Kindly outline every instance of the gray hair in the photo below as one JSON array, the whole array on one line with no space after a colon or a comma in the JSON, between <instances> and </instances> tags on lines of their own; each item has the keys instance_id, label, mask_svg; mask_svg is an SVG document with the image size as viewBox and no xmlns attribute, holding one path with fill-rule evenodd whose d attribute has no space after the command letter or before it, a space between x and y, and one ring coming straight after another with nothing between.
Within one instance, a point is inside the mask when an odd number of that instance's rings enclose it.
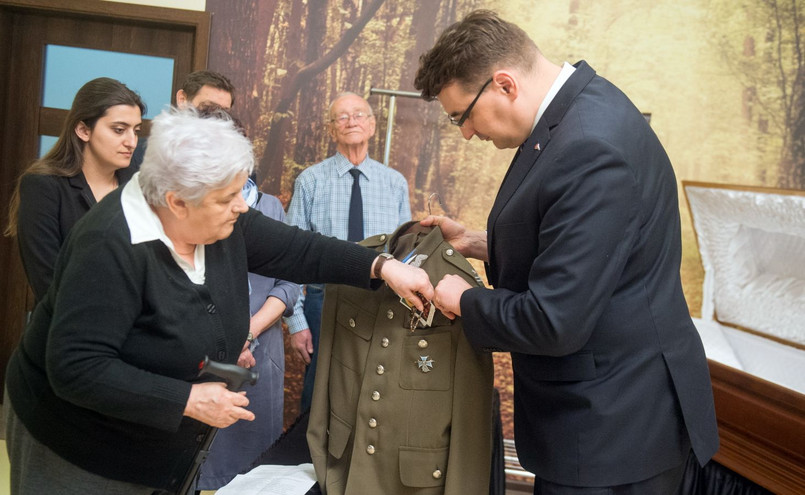
<instances>
[{"instance_id":1,"label":"gray hair","mask_svg":"<svg viewBox=\"0 0 805 495\"><path fill-rule=\"evenodd\" d=\"M251 143L238 129L231 117L226 112L213 112L205 115L191 107L184 109L172 108L165 110L153 119L145 155L140 171L139 181L144 197L150 206L166 206L165 194L171 190L184 200L197 206L208 192L226 186L239 174L251 175L254 165L254 157Z\"/></svg>"}]
</instances>

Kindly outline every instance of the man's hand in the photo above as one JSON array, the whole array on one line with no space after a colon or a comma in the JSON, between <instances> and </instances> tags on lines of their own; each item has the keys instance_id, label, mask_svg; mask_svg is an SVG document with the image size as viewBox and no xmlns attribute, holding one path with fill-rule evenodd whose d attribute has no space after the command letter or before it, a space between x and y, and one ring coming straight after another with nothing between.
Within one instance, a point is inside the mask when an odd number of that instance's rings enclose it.
<instances>
[{"instance_id":1,"label":"man's hand","mask_svg":"<svg viewBox=\"0 0 805 495\"><path fill-rule=\"evenodd\" d=\"M314 351L312 340L312 335L310 329L304 329L298 332L290 334L290 346L295 352L297 357L303 361L306 365L310 364L312 355Z\"/></svg>"},{"instance_id":2,"label":"man's hand","mask_svg":"<svg viewBox=\"0 0 805 495\"><path fill-rule=\"evenodd\" d=\"M472 286L458 275L452 275L448 274L438 283L434 291L433 304L446 316L451 320L456 318L456 316L461 316L460 301L462 293Z\"/></svg>"},{"instance_id":3,"label":"man's hand","mask_svg":"<svg viewBox=\"0 0 805 495\"><path fill-rule=\"evenodd\" d=\"M227 389L225 384L221 382L206 382L192 385L190 395L184 411L184 415L192 418L217 428L223 428L229 426L239 420L253 421L255 417L253 413L244 408L250 403L243 392L232 392Z\"/></svg>"},{"instance_id":4,"label":"man's hand","mask_svg":"<svg viewBox=\"0 0 805 495\"><path fill-rule=\"evenodd\" d=\"M443 237L456 250L466 258L474 258L488 262L487 239L486 231L469 231L461 224L447 217L441 216L430 215L425 218L419 223L424 226L437 226L441 229Z\"/></svg>"}]
</instances>

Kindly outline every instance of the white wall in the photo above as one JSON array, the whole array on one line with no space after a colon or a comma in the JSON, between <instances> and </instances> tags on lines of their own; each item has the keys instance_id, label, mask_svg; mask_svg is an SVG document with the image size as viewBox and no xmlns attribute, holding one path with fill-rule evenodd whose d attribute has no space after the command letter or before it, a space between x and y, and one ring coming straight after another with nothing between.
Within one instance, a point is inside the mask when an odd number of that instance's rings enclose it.
<instances>
[{"instance_id":1,"label":"white wall","mask_svg":"<svg viewBox=\"0 0 805 495\"><path fill-rule=\"evenodd\" d=\"M115 2L136 4L141 5L163 7L180 9L202 11L206 10L206 0L105 0Z\"/></svg>"}]
</instances>

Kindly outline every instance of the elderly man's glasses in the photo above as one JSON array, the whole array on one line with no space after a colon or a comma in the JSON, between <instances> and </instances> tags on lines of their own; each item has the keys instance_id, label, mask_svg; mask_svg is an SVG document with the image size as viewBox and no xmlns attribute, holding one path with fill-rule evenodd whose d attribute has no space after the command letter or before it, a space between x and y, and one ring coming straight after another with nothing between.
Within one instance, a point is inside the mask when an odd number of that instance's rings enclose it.
<instances>
[{"instance_id":1,"label":"elderly man's glasses","mask_svg":"<svg viewBox=\"0 0 805 495\"><path fill-rule=\"evenodd\" d=\"M349 121L351 117L356 123L361 124L365 122L369 117L373 116L364 112L359 111L351 114L347 113L343 113L338 115L330 121L340 126L346 125Z\"/></svg>"},{"instance_id":2,"label":"elderly man's glasses","mask_svg":"<svg viewBox=\"0 0 805 495\"><path fill-rule=\"evenodd\" d=\"M490 78L481 88L474 99L460 117L461 118L457 119L451 116L448 116L450 123L459 127L462 127L464 123L469 117L471 111L478 100L483 93L487 86L492 82L493 78Z\"/></svg>"}]
</instances>

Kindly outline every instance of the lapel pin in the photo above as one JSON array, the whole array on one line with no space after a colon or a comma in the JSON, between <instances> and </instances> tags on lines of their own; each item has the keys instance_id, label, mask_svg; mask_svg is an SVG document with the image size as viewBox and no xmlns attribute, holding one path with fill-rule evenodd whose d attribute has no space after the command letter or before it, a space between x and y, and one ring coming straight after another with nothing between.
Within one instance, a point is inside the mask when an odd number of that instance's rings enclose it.
<instances>
[{"instance_id":1,"label":"lapel pin","mask_svg":"<svg viewBox=\"0 0 805 495\"><path fill-rule=\"evenodd\" d=\"M539 142L537 142L534 147L535 150L540 151L541 151L541 147Z\"/></svg>"}]
</instances>

